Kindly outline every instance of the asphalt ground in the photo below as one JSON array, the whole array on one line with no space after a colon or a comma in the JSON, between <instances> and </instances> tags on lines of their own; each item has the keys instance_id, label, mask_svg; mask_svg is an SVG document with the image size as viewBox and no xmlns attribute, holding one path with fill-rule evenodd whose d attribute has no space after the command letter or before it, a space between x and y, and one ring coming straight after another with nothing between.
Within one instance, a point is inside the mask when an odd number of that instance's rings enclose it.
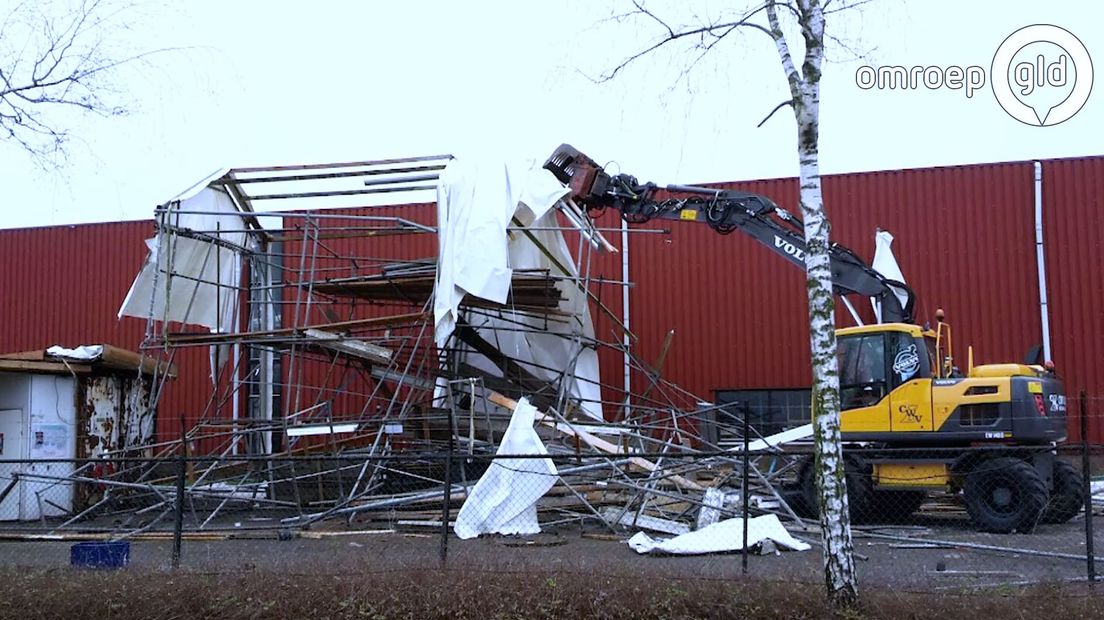
<instances>
[{"instance_id":1,"label":"asphalt ground","mask_svg":"<svg viewBox=\"0 0 1104 620\"><path fill-rule=\"evenodd\" d=\"M861 584L926 591L1083 580L1086 575L1084 520L1080 516L1067 524L1041 526L1032 534L992 534L976 532L963 524L935 522L921 525L856 528L855 535L856 567ZM183 540L180 564L181 570L206 573L274 572L288 574L350 574L440 568L441 537L439 528L388 529L384 524L353 524L346 529L320 529L282 537L274 530L229 530L227 540ZM639 555L623 542L631 533L618 536L598 530L584 531L576 526L562 526L528 537L487 536L465 541L449 536L445 567L451 570L531 573L535 571L613 576L629 575L660 578L736 579L743 575L741 553L694 556ZM822 583L821 552L816 545L810 551L749 553L747 574L761 579ZM42 570L69 568L71 541L5 541L0 542L0 568ZM170 566L173 545L169 539L131 541L128 571L167 570ZM811 543L820 538L818 530L794 533ZM1031 552L1074 554L1075 559L1035 556ZM1094 536L1097 556L1104 554L1104 535ZM999 551L968 548L968 544L1001 547ZM953 541L958 545L931 545L930 540Z\"/></svg>"}]
</instances>

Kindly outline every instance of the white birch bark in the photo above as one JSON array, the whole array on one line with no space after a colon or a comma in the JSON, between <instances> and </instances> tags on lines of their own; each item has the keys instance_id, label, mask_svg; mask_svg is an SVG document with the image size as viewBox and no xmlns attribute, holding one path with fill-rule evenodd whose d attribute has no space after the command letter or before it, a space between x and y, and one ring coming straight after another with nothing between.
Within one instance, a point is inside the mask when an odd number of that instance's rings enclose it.
<instances>
[{"instance_id":1,"label":"white birch bark","mask_svg":"<svg viewBox=\"0 0 1104 620\"><path fill-rule=\"evenodd\" d=\"M836 605L850 605L857 601L857 589L840 432L839 380L836 359L835 324L829 249L830 224L824 213L818 155L819 113L819 84L824 52L823 48L825 20L819 0L796 0L795 5L806 51L800 72L796 67L780 25L775 4L767 5L769 25L791 90L792 106L797 124L797 146L800 168L800 201L807 247L806 257L807 283L813 382L811 398L815 445L815 461L824 554L824 571L829 597Z\"/></svg>"},{"instance_id":2,"label":"white birch bark","mask_svg":"<svg viewBox=\"0 0 1104 620\"><path fill-rule=\"evenodd\" d=\"M819 85L824 55L825 16L821 0L765 0L755 3L747 13L731 21L714 21L695 27L676 29L643 5L642 0L633 0L636 15L642 16L662 27L666 34L658 41L630 56L599 81L609 81L630 64L678 40L694 41L695 58L685 70L684 74L719 42L738 28L750 28L764 32L774 40L790 89L791 99L778 106L775 111L788 104L792 107L797 125L797 146L800 168L800 201L807 247L806 266L813 382L812 411L816 454L815 465L823 538L825 579L830 600L838 607L848 607L858 601L845 472L840 433L839 377L836 362L835 324L829 249L830 225L824 213L818 159L819 109ZM796 66L780 24L778 10L779 6L796 17L806 47L800 69ZM750 19L765 9L769 28L756 23Z\"/></svg>"}]
</instances>

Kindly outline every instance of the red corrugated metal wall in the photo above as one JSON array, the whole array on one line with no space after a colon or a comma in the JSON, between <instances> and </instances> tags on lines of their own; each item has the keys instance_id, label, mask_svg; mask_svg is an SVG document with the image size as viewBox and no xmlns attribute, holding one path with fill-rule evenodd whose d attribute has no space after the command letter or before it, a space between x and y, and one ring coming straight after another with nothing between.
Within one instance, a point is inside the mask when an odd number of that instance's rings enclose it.
<instances>
[{"instance_id":1,"label":"red corrugated metal wall","mask_svg":"<svg viewBox=\"0 0 1104 620\"><path fill-rule=\"evenodd\" d=\"M1043 188L1044 238L1052 352L1058 370L1065 378L1070 397L1083 388L1089 394L1090 438L1094 441L1104 441L1104 373L1104 334L1099 321L1104 315L1104 242L1100 239L1104 220L1104 157L1045 161L1043 168ZM1079 437L1078 424L1071 424L1071 435Z\"/></svg>"},{"instance_id":2,"label":"red corrugated metal wall","mask_svg":"<svg viewBox=\"0 0 1104 620\"><path fill-rule=\"evenodd\" d=\"M1034 239L1033 165L1023 162L825 176L824 192L835 239L869 260L877 226L895 234L894 250L909 281L918 294L920 319L930 319L938 306L945 309L961 360L972 343L978 362L1020 360L1041 338ZM663 375L707 399L717 389L805 386L809 381L803 274L739 232L723 238L704 226L669 222L652 228L670 228L670 234L633 234L630 241L631 327L639 338L634 352L645 362L655 361L668 329L676 330ZM133 349L140 343L145 323L136 319L116 320L115 313L146 253L142 241L153 232L149 221L0 231L0 351L35 349L55 343L106 342ZM1103 220L1104 157L1044 161L1044 201L1053 355L1070 388L1104 400L1104 336L1094 328L1104 300L1104 247L1095 238ZM163 399L161 428L165 438L175 437L180 412L194 419L206 404L209 392L206 354L202 349L185 351L177 360L182 375ZM340 246L370 256L429 256L436 246L423 240L404 236L341 242ZM797 187L793 178L720 185L760 192L796 213ZM606 349L600 353L606 399L620 400L621 355ZM620 255L596 255L591 275L620 280ZM422 205L396 208L395 214L432 224L433 208ZM615 314L621 315L620 292L611 285L600 288L602 302ZM594 309L598 337L616 339L614 326ZM1090 435L1104 442L1104 427L1096 426ZM617 221L607 213L599 223L613 228ZM840 323L847 324L846 310L839 308ZM645 378L638 372L633 379L639 387ZM607 235L618 246L616 232Z\"/></svg>"},{"instance_id":3,"label":"red corrugated metal wall","mask_svg":"<svg viewBox=\"0 0 1104 620\"><path fill-rule=\"evenodd\" d=\"M0 352L37 349L53 344L73 345L103 342L133 348L146 327L138 321L118 321L115 315L147 251L142 241L152 235L152 222L143 221L117 223L6 230L0 231L0 339Z\"/></svg>"},{"instance_id":4,"label":"red corrugated metal wall","mask_svg":"<svg viewBox=\"0 0 1104 620\"><path fill-rule=\"evenodd\" d=\"M945 308L962 356L968 343L974 345L977 362L1021 360L1031 346L1041 341L1033 237L1033 168L1029 162L828 176L824 178L824 198L833 225L832 238L868 260L873 257L873 234L878 227L895 234L894 252L919 300L917 311L920 320L932 320L937 307ZM803 273L760 244L738 232L722 237L704 225L672 223L669 236L637 235L630 242L632 278L637 284L631 303L632 321L642 339L640 354L649 359L657 355L663 333L674 327L677 334L668 358L670 379L703 396L719 389L801 387L810 383L806 320L807 307ZM798 213L796 180L783 179L718 185L767 195L789 211ZM840 325L854 324L841 304L836 310Z\"/></svg>"}]
</instances>

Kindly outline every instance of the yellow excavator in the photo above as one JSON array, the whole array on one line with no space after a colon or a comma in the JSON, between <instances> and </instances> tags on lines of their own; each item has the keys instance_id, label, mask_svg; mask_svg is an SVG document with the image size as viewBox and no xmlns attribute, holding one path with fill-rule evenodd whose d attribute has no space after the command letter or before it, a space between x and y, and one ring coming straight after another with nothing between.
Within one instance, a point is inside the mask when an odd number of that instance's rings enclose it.
<instances>
[{"instance_id":1,"label":"yellow excavator","mask_svg":"<svg viewBox=\"0 0 1104 620\"><path fill-rule=\"evenodd\" d=\"M1056 445L1066 439L1066 395L1053 366L1013 363L974 365L970 349L965 373L955 365L951 329L940 309L934 329L915 324L915 293L902 282L888 279L846 248L834 243L830 248L834 293L870 297L878 304L881 323L837 330L842 430L849 502L854 521L901 520L917 510L931 491L961 492L968 514L980 529L996 532L1032 531L1037 524L1066 522L1082 510L1083 494L1080 477L1070 464L1056 457ZM801 221L765 196L746 192L681 185L656 186L626 174L611 175L587 156L565 143L543 165L570 189L570 197L592 214L614 208L627 223L640 223L658 219L705 223L723 235L739 230L803 269L806 247ZM817 506L811 458L799 466L796 484L789 495L795 511L814 515Z\"/></svg>"}]
</instances>

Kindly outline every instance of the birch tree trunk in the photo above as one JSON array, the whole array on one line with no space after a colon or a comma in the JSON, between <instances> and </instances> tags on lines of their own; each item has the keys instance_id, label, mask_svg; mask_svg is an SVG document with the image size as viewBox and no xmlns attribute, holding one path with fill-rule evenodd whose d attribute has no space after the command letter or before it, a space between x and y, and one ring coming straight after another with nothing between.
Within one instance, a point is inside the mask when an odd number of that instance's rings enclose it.
<instances>
[{"instance_id":1,"label":"birch tree trunk","mask_svg":"<svg viewBox=\"0 0 1104 620\"><path fill-rule=\"evenodd\" d=\"M797 126L797 147L800 169L800 200L807 250L805 255L812 364L812 411L815 445L815 472L823 537L825 579L829 598L837 607L848 607L858 602L845 472L840 433L840 407L829 233L830 225L824 213L818 157L820 82L824 53L825 16L821 0L757 0L747 12L732 19L707 21L690 27L674 26L646 7L643 0L631 0L635 10L617 20L636 15L662 28L663 33L658 40L628 57L598 81L610 81L630 64L677 42L687 42L693 58L683 71L684 75L730 33L745 28L761 31L773 39L789 86L791 98L774 109L760 124L764 123L778 110L787 105L793 109ZM795 17L805 44L805 53L800 68L796 66L780 24L778 8ZM856 7L865 1L846 2L838 0L833 12ZM751 20L766 10L768 28Z\"/></svg>"},{"instance_id":2,"label":"birch tree trunk","mask_svg":"<svg viewBox=\"0 0 1104 620\"><path fill-rule=\"evenodd\" d=\"M819 84L824 52L824 15L819 0L796 0L798 20L805 43L805 55L800 72L796 67L781 29L775 4L767 5L768 22L791 90L793 110L797 125L797 147L800 169L800 202L807 246L806 261L812 371L812 412L815 446L815 471L820 507L819 516L823 539L825 580L830 600L838 606L854 605L858 597L840 431L839 379L836 358L835 322L829 249L830 224L824 213L818 155L819 119Z\"/></svg>"}]
</instances>

